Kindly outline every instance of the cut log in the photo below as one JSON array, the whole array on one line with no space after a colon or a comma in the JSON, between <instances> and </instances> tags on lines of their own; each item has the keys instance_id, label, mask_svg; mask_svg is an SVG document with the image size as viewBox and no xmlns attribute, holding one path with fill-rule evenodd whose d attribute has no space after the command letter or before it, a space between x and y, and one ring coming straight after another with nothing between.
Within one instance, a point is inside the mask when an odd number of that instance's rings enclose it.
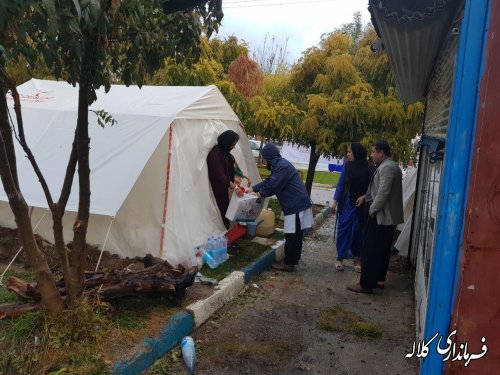
<instances>
[{"instance_id":1,"label":"cut log","mask_svg":"<svg viewBox=\"0 0 500 375\"><path fill-rule=\"evenodd\" d=\"M109 272L85 272L85 288L89 294L95 293L105 300L111 300L127 296L152 295L167 295L173 298L175 303L179 305L187 287L191 286L198 270L196 266L188 270L181 265L175 268L167 261L148 255L140 259L145 265L152 264L149 267L134 271L129 269L119 270L113 270ZM35 283L30 284L11 276L8 285L9 289L24 298L30 298L38 302L42 300ZM29 305L14 305L19 306L25 306L28 310L24 311L21 307L18 313L5 313L6 317L18 316L30 309L40 308ZM56 284L62 296L66 296L65 283L63 279Z\"/></svg>"},{"instance_id":2,"label":"cut log","mask_svg":"<svg viewBox=\"0 0 500 375\"><path fill-rule=\"evenodd\" d=\"M8 279L7 286L8 290L15 293L21 297L25 299L31 299L37 302L41 301L41 293L37 290L36 283L28 283L16 277L12 276Z\"/></svg>"},{"instance_id":3,"label":"cut log","mask_svg":"<svg viewBox=\"0 0 500 375\"><path fill-rule=\"evenodd\" d=\"M148 254L144 257L142 257L136 256L135 259L142 262L146 268L153 266L157 264L164 264L168 265L171 269L175 269L176 268L167 261L157 257L154 257L150 254Z\"/></svg>"},{"instance_id":4,"label":"cut log","mask_svg":"<svg viewBox=\"0 0 500 375\"><path fill-rule=\"evenodd\" d=\"M136 271L126 270L114 270L103 273L97 273L90 277L85 282L86 288L91 288L96 286L113 284L117 284L126 279L137 277L137 278L144 277L149 277L148 275L160 274L168 277L168 275L182 275L184 270L172 268L170 265L163 263L158 263L153 266Z\"/></svg>"},{"instance_id":5,"label":"cut log","mask_svg":"<svg viewBox=\"0 0 500 375\"><path fill-rule=\"evenodd\" d=\"M163 262L139 271L132 272L130 271L115 271L109 274L104 274L101 279L102 283L106 286L99 290L99 295L105 300L109 300L121 297L135 295L162 294L171 294L177 298L182 298L187 287L192 285L197 271L196 267L188 270L181 266L177 269L172 269L168 262ZM87 281L95 284L98 281L98 277ZM108 283L109 280L115 281L119 278L118 282Z\"/></svg>"},{"instance_id":6,"label":"cut log","mask_svg":"<svg viewBox=\"0 0 500 375\"><path fill-rule=\"evenodd\" d=\"M36 304L0 304L0 320L17 318L19 316L25 313L40 309L42 306L41 302Z\"/></svg>"}]
</instances>

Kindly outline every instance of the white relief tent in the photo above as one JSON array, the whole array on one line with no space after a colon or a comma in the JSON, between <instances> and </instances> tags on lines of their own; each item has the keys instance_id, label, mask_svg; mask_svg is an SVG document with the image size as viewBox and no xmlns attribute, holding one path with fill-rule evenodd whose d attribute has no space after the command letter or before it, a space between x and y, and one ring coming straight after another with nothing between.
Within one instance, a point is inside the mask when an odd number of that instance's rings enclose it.
<instances>
[{"instance_id":1,"label":"white relief tent","mask_svg":"<svg viewBox=\"0 0 500 375\"><path fill-rule=\"evenodd\" d=\"M106 110L117 122L114 126L99 127L95 112L89 112L91 187L91 206L87 242L124 257L144 256L148 253L176 264L191 265L195 263L194 247L205 242L209 236L223 234L225 230L209 184L206 157L221 132L230 129L238 133L241 139L232 153L241 169L254 181L261 181L243 126L221 93L215 86L199 87L131 86L113 85L107 94L102 88L97 93L97 101L91 105L91 110ZM72 143L77 117L78 89L64 82L33 79L19 86L26 139L37 160L55 200L59 197ZM43 191L30 163L16 141L16 152L21 190L32 211L32 222L36 232L52 242L52 220ZM76 172L64 219L65 241L73 240L72 228L78 207L78 175ZM2 186L0 186L0 225L15 228L15 221ZM9 109L14 120L13 100L9 98Z\"/></svg>"}]
</instances>

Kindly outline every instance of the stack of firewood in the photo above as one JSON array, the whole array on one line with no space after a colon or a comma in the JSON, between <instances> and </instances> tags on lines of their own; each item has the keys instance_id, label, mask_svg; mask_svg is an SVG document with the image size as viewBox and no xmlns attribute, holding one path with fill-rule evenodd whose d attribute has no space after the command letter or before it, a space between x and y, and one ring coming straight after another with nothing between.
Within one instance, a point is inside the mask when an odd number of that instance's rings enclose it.
<instances>
[{"instance_id":1,"label":"stack of firewood","mask_svg":"<svg viewBox=\"0 0 500 375\"><path fill-rule=\"evenodd\" d=\"M181 265L174 267L167 261L147 255L146 257L135 257L145 265L143 269L135 271L127 269L121 270L112 270L108 272L85 272L85 293L96 295L103 300L109 301L128 296L155 295L169 295L178 306L186 292L186 288L192 285L197 271L196 267L188 269ZM7 288L22 298L31 302L22 304L0 304L0 319L6 319L18 317L24 313L42 308L41 296L35 283L28 283L15 277L10 277L7 284ZM60 280L57 285L62 296L66 295L64 280Z\"/></svg>"}]
</instances>

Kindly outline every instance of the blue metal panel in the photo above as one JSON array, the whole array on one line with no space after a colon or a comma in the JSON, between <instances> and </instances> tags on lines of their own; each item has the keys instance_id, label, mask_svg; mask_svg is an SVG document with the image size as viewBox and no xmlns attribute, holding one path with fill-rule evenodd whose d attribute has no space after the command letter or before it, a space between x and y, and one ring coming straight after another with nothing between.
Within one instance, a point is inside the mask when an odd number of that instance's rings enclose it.
<instances>
[{"instance_id":1,"label":"blue metal panel","mask_svg":"<svg viewBox=\"0 0 500 375\"><path fill-rule=\"evenodd\" d=\"M466 0L464 16L461 26L451 112L447 135L443 174L442 178L436 235L431 269L427 310L424 336L427 341L437 332L447 338L449 331L450 319L453 309L464 224L464 216L473 150L479 86L484 62L484 51L489 15L490 1ZM420 374L442 374L444 363L441 356L435 351L434 343L428 355L421 363Z\"/></svg>"}]
</instances>

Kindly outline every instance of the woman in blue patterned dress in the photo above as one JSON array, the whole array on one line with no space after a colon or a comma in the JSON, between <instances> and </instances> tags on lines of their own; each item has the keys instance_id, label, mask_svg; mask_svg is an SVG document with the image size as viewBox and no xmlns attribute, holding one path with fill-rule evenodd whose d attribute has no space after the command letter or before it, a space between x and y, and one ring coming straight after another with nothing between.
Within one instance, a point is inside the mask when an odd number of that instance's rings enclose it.
<instances>
[{"instance_id":1,"label":"woman in blue patterned dress","mask_svg":"<svg viewBox=\"0 0 500 375\"><path fill-rule=\"evenodd\" d=\"M356 272L361 272L360 257L360 253L363 241L363 234L365 219L364 210L363 206L356 207L355 203L358 197L365 195L372 175L375 169L373 165L368 162L366 149L359 143L353 143L348 146L348 150L345 163L339 179L333 200L332 207L332 212L337 213L337 227L336 246L338 255L335 266L338 271L344 271L344 259L354 257L354 268Z\"/></svg>"}]
</instances>

